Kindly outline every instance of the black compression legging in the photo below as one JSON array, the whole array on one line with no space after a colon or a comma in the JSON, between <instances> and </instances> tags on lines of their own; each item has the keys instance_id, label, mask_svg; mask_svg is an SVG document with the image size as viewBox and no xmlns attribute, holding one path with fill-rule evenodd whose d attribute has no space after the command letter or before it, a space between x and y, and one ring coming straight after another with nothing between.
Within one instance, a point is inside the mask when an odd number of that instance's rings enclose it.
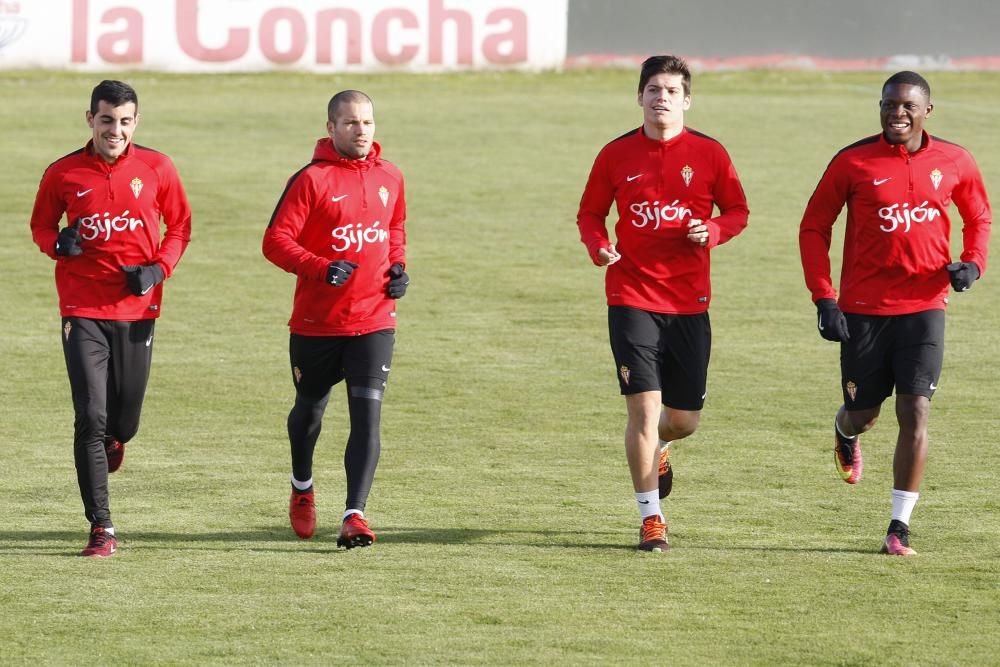
<instances>
[{"instance_id":1,"label":"black compression legging","mask_svg":"<svg viewBox=\"0 0 1000 667\"><path fill-rule=\"evenodd\" d=\"M344 463L347 480L347 492L346 509L364 510L372 485L380 454L380 419L382 400L382 390L366 386L365 380L356 384L348 379L348 403L350 419L350 433L344 455ZM288 430L291 447L293 474L296 480L305 481L312 477L312 465L314 449L322 427L322 418L328 402L329 394L319 399L297 394L295 403L288 417Z\"/></svg>"}]
</instances>

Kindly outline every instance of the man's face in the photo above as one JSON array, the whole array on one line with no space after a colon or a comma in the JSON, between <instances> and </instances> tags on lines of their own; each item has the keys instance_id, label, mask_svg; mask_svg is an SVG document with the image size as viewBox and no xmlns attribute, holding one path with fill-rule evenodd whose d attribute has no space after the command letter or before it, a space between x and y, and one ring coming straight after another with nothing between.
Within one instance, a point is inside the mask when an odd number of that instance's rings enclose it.
<instances>
[{"instance_id":1,"label":"man's face","mask_svg":"<svg viewBox=\"0 0 1000 667\"><path fill-rule=\"evenodd\" d=\"M94 149L106 162L114 163L127 147L138 124L139 118L135 105L132 101L116 107L103 100L98 102L97 114L92 114L88 109L86 116L88 125L93 131L93 141Z\"/></svg>"},{"instance_id":2,"label":"man's face","mask_svg":"<svg viewBox=\"0 0 1000 667\"><path fill-rule=\"evenodd\" d=\"M683 125L683 115L690 105L690 96L684 94L683 76L679 74L662 73L653 76L649 79L638 96L638 103L643 108L644 116L644 124L662 128Z\"/></svg>"},{"instance_id":3,"label":"man's face","mask_svg":"<svg viewBox=\"0 0 1000 667\"><path fill-rule=\"evenodd\" d=\"M374 136L375 128L372 105L366 101L358 102L343 102L338 105L335 112L334 120L327 122L327 130L337 152L343 156L352 159L365 159L371 148Z\"/></svg>"},{"instance_id":4,"label":"man's face","mask_svg":"<svg viewBox=\"0 0 1000 667\"><path fill-rule=\"evenodd\" d=\"M890 84L884 88L880 105L880 121L887 142L891 144L905 144L911 152L920 147L924 121L934 108L924 91L918 86L907 84Z\"/></svg>"}]
</instances>

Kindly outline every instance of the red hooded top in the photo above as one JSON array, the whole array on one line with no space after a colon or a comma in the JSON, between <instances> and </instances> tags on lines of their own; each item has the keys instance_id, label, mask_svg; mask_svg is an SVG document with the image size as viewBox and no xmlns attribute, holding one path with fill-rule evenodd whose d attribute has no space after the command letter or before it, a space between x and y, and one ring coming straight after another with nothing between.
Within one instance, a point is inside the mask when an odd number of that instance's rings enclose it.
<instances>
[{"instance_id":1,"label":"red hooded top","mask_svg":"<svg viewBox=\"0 0 1000 667\"><path fill-rule=\"evenodd\" d=\"M832 283L829 254L833 225L846 202L847 212L839 302L842 311L859 314L891 316L945 308L950 281L945 266L951 262L949 209L953 200L964 222L962 261L975 262L981 273L985 273L992 214L982 177L972 156L961 147L924 133L922 147L911 155L903 145L889 145L880 133L842 149L830 162L808 204L800 225L799 242L806 283L814 300L837 297Z\"/></svg>"},{"instance_id":2,"label":"red hooded top","mask_svg":"<svg viewBox=\"0 0 1000 667\"><path fill-rule=\"evenodd\" d=\"M292 333L310 336L335 336L358 335L396 327L395 300L387 297L388 271L392 264L405 264L405 201L403 176L396 166L381 157L381 146L375 142L364 160L347 159L337 153L330 138L317 141L313 161L291 176L277 204L263 238L263 255L275 265L297 276L293 310L289 325ZM329 263L345 259L359 265L344 286L334 287L326 282Z\"/></svg>"},{"instance_id":3,"label":"red hooded top","mask_svg":"<svg viewBox=\"0 0 1000 667\"><path fill-rule=\"evenodd\" d=\"M92 140L87 146L52 163L42 176L30 222L33 239L43 253L56 260L55 274L61 315L125 321L155 318L159 316L163 288L161 283L142 296L135 296L128 289L125 275L119 268L124 265L158 263L167 278L171 275L191 238L191 211L176 169L168 157L154 150L130 143L114 163L110 164L94 153ZM65 213L70 224L79 220L82 254L75 256L57 256L54 249L60 229L59 222ZM160 219L167 227L161 242Z\"/></svg>"},{"instance_id":4,"label":"red hooded top","mask_svg":"<svg viewBox=\"0 0 1000 667\"><path fill-rule=\"evenodd\" d=\"M611 243L605 223L612 202L617 203L616 247L622 259L606 268L606 290L608 305L623 305L659 313L694 314L707 311L711 299L709 250L735 236L746 227L749 213L743 189L727 152L718 141L685 127L680 134L666 141L649 139L640 127L607 144L597 156L581 200L577 221L581 238L595 264L598 249L607 249ZM688 221L700 218L709 229L708 243L703 247L687 239ZM714 206L720 210L718 217L711 217Z\"/></svg>"}]
</instances>

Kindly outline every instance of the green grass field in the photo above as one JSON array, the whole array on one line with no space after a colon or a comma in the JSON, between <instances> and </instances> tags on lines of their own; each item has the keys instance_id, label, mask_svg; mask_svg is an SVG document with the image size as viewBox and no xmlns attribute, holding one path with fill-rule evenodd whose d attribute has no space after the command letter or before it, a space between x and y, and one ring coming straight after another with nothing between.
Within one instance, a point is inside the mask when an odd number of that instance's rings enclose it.
<instances>
[{"instance_id":1,"label":"green grass field","mask_svg":"<svg viewBox=\"0 0 1000 667\"><path fill-rule=\"evenodd\" d=\"M167 288L142 426L110 488L120 553L105 562L78 558L87 532L72 465L72 405L61 351L52 262L31 244L28 222L39 178L48 163L82 145L89 135L83 115L98 74L0 73L3 178L0 182L0 345L3 351L0 419L0 663L571 664L773 665L998 664L1000 488L995 461L1000 386L995 373L1000 347L1000 281L994 270L949 308L945 370L932 409L930 462L911 531L917 558L893 559L876 555L889 517L894 420L890 402L882 423L865 438L866 478L855 488L839 482L831 463L830 422L839 402L837 348L819 338L798 260L797 227L805 203L834 151L878 130L877 96L886 73L725 73L696 75L688 124L723 141L742 176L752 212L747 232L714 252L713 352L708 399L699 433L675 447L675 491L666 504L673 550L663 555L635 553L638 523L622 447L624 412L606 339L602 272L591 265L578 239L574 214L595 153L609 140L640 123L633 71L346 77L290 74L213 76L129 75L143 106L136 140L174 157L194 209L194 240ZM287 525L289 455L284 423L293 395L287 364L287 327L294 279L262 259L260 237L287 177L309 160L331 93L350 86L368 91L376 100L377 140L407 175L410 291L400 305L400 329L383 419L383 455L367 513L379 537L373 548L346 552L334 547L342 507L346 401L336 388L316 455L319 535L300 542ZM973 151L994 197L1000 196L1000 75L932 72L936 104L928 129Z\"/></svg>"}]
</instances>

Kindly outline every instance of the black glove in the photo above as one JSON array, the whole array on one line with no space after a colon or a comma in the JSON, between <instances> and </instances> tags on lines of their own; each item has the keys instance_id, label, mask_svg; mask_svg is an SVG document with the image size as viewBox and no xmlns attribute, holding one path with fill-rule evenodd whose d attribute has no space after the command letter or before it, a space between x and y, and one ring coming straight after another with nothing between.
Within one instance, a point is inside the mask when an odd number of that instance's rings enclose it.
<instances>
[{"instance_id":1,"label":"black glove","mask_svg":"<svg viewBox=\"0 0 1000 667\"><path fill-rule=\"evenodd\" d=\"M388 272L389 282L387 290L387 294L390 298L397 299L405 295L409 281L409 276L404 270L402 264L396 263L391 266Z\"/></svg>"},{"instance_id":2,"label":"black glove","mask_svg":"<svg viewBox=\"0 0 1000 667\"><path fill-rule=\"evenodd\" d=\"M54 250L56 255L63 256L79 256L83 251L79 244L81 239L78 229L79 223L79 218L73 224L62 229L59 233Z\"/></svg>"},{"instance_id":3,"label":"black glove","mask_svg":"<svg viewBox=\"0 0 1000 667\"><path fill-rule=\"evenodd\" d=\"M360 266L356 263L344 260L338 260L329 264L326 279L327 283L335 287L343 285L350 277L354 269Z\"/></svg>"},{"instance_id":4,"label":"black glove","mask_svg":"<svg viewBox=\"0 0 1000 667\"><path fill-rule=\"evenodd\" d=\"M121 266L120 268L126 275L126 282L129 289L135 296L142 296L149 292L154 286L160 283L164 280L164 273L161 267L157 264L149 265L133 265Z\"/></svg>"},{"instance_id":5,"label":"black glove","mask_svg":"<svg viewBox=\"0 0 1000 667\"><path fill-rule=\"evenodd\" d=\"M834 299L821 299L816 302L818 318L817 326L820 334L824 339L835 342L845 342L850 339L846 318Z\"/></svg>"},{"instance_id":6,"label":"black glove","mask_svg":"<svg viewBox=\"0 0 1000 667\"><path fill-rule=\"evenodd\" d=\"M974 282L979 278L980 272L976 264L972 262L955 262L947 265L946 269L949 273L951 285L956 292L963 292L969 290Z\"/></svg>"}]
</instances>

